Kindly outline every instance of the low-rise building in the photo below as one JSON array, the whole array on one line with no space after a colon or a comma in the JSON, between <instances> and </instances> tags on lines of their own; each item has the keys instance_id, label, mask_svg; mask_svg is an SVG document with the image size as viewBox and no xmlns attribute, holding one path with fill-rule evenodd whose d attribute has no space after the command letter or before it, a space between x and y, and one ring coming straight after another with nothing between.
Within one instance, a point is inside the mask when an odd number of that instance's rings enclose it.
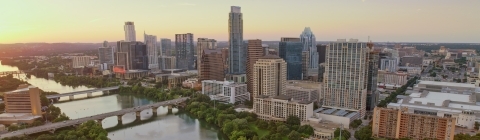
<instances>
[{"instance_id":1,"label":"low-rise building","mask_svg":"<svg viewBox=\"0 0 480 140\"><path fill-rule=\"evenodd\" d=\"M259 95L254 98L254 104L253 108L255 113L257 114L259 118L263 120L282 121L286 121L287 117L291 115L297 116L302 122L307 120L313 116L313 102L309 101L300 101L292 100L292 98L282 95L277 96L273 97L263 96L265 95Z\"/></svg>"},{"instance_id":2,"label":"low-rise building","mask_svg":"<svg viewBox=\"0 0 480 140\"><path fill-rule=\"evenodd\" d=\"M322 90L321 89L322 84L318 82L309 81L293 80L289 80L288 82L287 80L286 93L283 95L285 95L294 99L294 100L305 101L310 101L319 103L319 95Z\"/></svg>"},{"instance_id":3,"label":"low-rise building","mask_svg":"<svg viewBox=\"0 0 480 140\"><path fill-rule=\"evenodd\" d=\"M360 119L360 112L354 110L350 110L340 109L334 108L322 107L313 111L314 115L318 118L321 118L322 120L331 121L331 122L344 125L344 128L349 128L350 123L354 121L355 120Z\"/></svg>"},{"instance_id":4,"label":"low-rise building","mask_svg":"<svg viewBox=\"0 0 480 140\"><path fill-rule=\"evenodd\" d=\"M399 69L405 71L410 75L420 75L422 71L422 67L399 67Z\"/></svg>"},{"instance_id":5,"label":"low-rise building","mask_svg":"<svg viewBox=\"0 0 480 140\"><path fill-rule=\"evenodd\" d=\"M116 78L125 79L129 79L140 78L147 77L149 73L149 71L147 70L127 70L122 72L116 71L114 71L115 73Z\"/></svg>"},{"instance_id":6,"label":"low-rise building","mask_svg":"<svg viewBox=\"0 0 480 140\"><path fill-rule=\"evenodd\" d=\"M396 85L403 85L407 83L408 74L407 73L399 72L391 72L380 70L378 72L377 82L379 83L377 85L385 84Z\"/></svg>"},{"instance_id":7,"label":"low-rise building","mask_svg":"<svg viewBox=\"0 0 480 140\"><path fill-rule=\"evenodd\" d=\"M375 107L374 112L372 126L372 132L374 137L397 139L401 138L420 139L428 139L449 140L453 140L455 133L455 127L456 119L451 117L447 115L443 116L439 116L428 114L419 114L422 112L418 111L413 112L407 108L397 109L383 108Z\"/></svg>"},{"instance_id":8,"label":"low-rise building","mask_svg":"<svg viewBox=\"0 0 480 140\"><path fill-rule=\"evenodd\" d=\"M89 56L73 56L72 58L73 68L81 68L89 65L91 60L91 57Z\"/></svg>"},{"instance_id":9,"label":"low-rise building","mask_svg":"<svg viewBox=\"0 0 480 140\"><path fill-rule=\"evenodd\" d=\"M155 75L155 78L156 82L160 82L163 84L167 85L168 90L169 89L182 86L183 82L190 78L197 76L197 71L193 70L194 71L188 71L176 73L171 72L173 73L159 74Z\"/></svg>"},{"instance_id":10,"label":"low-rise building","mask_svg":"<svg viewBox=\"0 0 480 140\"><path fill-rule=\"evenodd\" d=\"M41 118L42 113L40 99L40 89L37 87L26 85L20 85L17 90L12 91L8 92L5 92L4 96L5 112L7 113L0 114L0 124L24 123L33 123L34 119Z\"/></svg>"},{"instance_id":11,"label":"low-rise building","mask_svg":"<svg viewBox=\"0 0 480 140\"><path fill-rule=\"evenodd\" d=\"M208 95L212 100L217 100L221 102L234 104L234 103L238 102L242 102L250 100L250 94L247 90L247 85L245 84L236 83L232 81L225 81L207 80L203 80L202 83L202 94Z\"/></svg>"}]
</instances>

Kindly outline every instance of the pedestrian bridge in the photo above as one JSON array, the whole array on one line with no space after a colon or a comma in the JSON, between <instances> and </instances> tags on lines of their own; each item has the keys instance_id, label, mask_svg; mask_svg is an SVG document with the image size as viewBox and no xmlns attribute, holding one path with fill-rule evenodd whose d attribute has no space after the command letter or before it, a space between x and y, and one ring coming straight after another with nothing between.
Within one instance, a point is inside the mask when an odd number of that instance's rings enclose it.
<instances>
[{"instance_id":1,"label":"pedestrian bridge","mask_svg":"<svg viewBox=\"0 0 480 140\"><path fill-rule=\"evenodd\" d=\"M74 95L87 94L87 97L92 97L92 93L94 92L107 91L119 89L120 86L113 86L115 87L110 87L94 89L89 90L79 91L72 92L59 94L49 95L45 96L49 99L57 99L61 97L65 97L68 96L70 100L72 100L74 99Z\"/></svg>"},{"instance_id":2,"label":"pedestrian bridge","mask_svg":"<svg viewBox=\"0 0 480 140\"><path fill-rule=\"evenodd\" d=\"M6 75L13 74L11 75L18 74L22 74L25 72L21 71L2 71L4 72L0 72L0 76L2 75Z\"/></svg>"},{"instance_id":3,"label":"pedestrian bridge","mask_svg":"<svg viewBox=\"0 0 480 140\"><path fill-rule=\"evenodd\" d=\"M153 113L157 113L157 109L162 106L167 106L170 110L174 105L179 106L188 99L190 98L188 97L182 97L184 98L180 98L167 101L160 102L152 104L145 105L132 108L122 109L122 110L105 113L87 117L61 122L47 124L40 126L28 128L7 133L0 136L0 139L11 137L28 135L36 133L50 131L48 132L53 132L57 129L70 126L78 125L84 122L92 120L96 120L101 126L102 122L101 121L106 118L114 116L117 116L119 124L120 123L122 123L122 115L127 114L132 112L136 112L136 119L140 121L140 112L147 109L152 109Z\"/></svg>"}]
</instances>

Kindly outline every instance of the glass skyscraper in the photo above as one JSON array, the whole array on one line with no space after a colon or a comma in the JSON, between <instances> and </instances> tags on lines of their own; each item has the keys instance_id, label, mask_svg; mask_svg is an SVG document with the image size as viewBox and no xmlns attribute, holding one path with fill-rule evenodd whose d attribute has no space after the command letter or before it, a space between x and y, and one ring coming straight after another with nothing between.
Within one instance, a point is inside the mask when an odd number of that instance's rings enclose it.
<instances>
[{"instance_id":1,"label":"glass skyscraper","mask_svg":"<svg viewBox=\"0 0 480 140\"><path fill-rule=\"evenodd\" d=\"M231 6L231 11L229 14L229 21L228 25L229 31L229 74L235 75L240 74L245 74L246 72L246 47L243 41L243 20L241 10L241 8L237 6Z\"/></svg>"},{"instance_id":2,"label":"glass skyscraper","mask_svg":"<svg viewBox=\"0 0 480 140\"><path fill-rule=\"evenodd\" d=\"M318 60L318 54L316 44L316 40L315 35L314 35L309 27L306 27L300 36L300 39L303 44L303 51L308 51L309 53L309 57L310 59L308 68L318 68L319 61Z\"/></svg>"},{"instance_id":3,"label":"glass skyscraper","mask_svg":"<svg viewBox=\"0 0 480 140\"><path fill-rule=\"evenodd\" d=\"M279 44L279 56L286 61L287 65L287 80L302 80L302 58L303 44L301 43L299 38L291 38L285 39L287 38L282 38L282 40Z\"/></svg>"}]
</instances>

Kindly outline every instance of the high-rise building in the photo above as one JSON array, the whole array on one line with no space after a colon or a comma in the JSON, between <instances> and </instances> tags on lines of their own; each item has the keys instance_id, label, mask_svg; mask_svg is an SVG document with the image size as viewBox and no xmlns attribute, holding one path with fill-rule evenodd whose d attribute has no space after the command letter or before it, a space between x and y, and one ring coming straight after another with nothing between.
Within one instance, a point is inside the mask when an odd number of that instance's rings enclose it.
<instances>
[{"instance_id":1,"label":"high-rise building","mask_svg":"<svg viewBox=\"0 0 480 140\"><path fill-rule=\"evenodd\" d=\"M171 41L170 39L162 38L161 40L160 38L161 50L162 55L171 56L172 56L172 50L173 52L171 45Z\"/></svg>"},{"instance_id":2,"label":"high-rise building","mask_svg":"<svg viewBox=\"0 0 480 140\"><path fill-rule=\"evenodd\" d=\"M253 93L253 67L257 60L263 56L264 56L264 49L262 46L262 40L256 39L254 40L248 40L247 53L248 51L247 60L247 69L246 73L247 77L247 88L248 92Z\"/></svg>"},{"instance_id":3,"label":"high-rise building","mask_svg":"<svg viewBox=\"0 0 480 140\"><path fill-rule=\"evenodd\" d=\"M267 55L257 60L253 67L253 98L254 98L260 95L269 96L273 96L284 95L286 91L286 70L287 65L285 61L277 56L273 55Z\"/></svg>"},{"instance_id":4,"label":"high-rise building","mask_svg":"<svg viewBox=\"0 0 480 140\"><path fill-rule=\"evenodd\" d=\"M243 41L243 19L241 11L241 8L237 6L231 6L231 10L229 14L229 20L228 24L229 34L229 74L232 75L238 75L245 74L246 72L246 52L247 50L245 45ZM230 76L233 77L235 76Z\"/></svg>"},{"instance_id":5,"label":"high-rise building","mask_svg":"<svg viewBox=\"0 0 480 140\"><path fill-rule=\"evenodd\" d=\"M318 62L319 64L324 63L325 63L326 54L326 50L327 46L325 45L317 45L317 52L319 57Z\"/></svg>"},{"instance_id":6,"label":"high-rise building","mask_svg":"<svg viewBox=\"0 0 480 140\"><path fill-rule=\"evenodd\" d=\"M159 60L159 65L160 65L162 69L176 69L176 57L174 56L160 56L158 62Z\"/></svg>"},{"instance_id":7,"label":"high-rise building","mask_svg":"<svg viewBox=\"0 0 480 140\"><path fill-rule=\"evenodd\" d=\"M197 59L196 64L199 76L200 75L202 75L202 67L201 69L202 63L202 54L204 53L203 50L213 50L217 48L217 41L214 39L202 38L198 38L197 43Z\"/></svg>"},{"instance_id":8,"label":"high-rise building","mask_svg":"<svg viewBox=\"0 0 480 140\"><path fill-rule=\"evenodd\" d=\"M397 59L391 58L383 58L381 59L380 60L380 70L383 70L392 72L396 72L398 68L397 67L398 62Z\"/></svg>"},{"instance_id":9,"label":"high-rise building","mask_svg":"<svg viewBox=\"0 0 480 140\"><path fill-rule=\"evenodd\" d=\"M364 43L360 43L355 39L350 39L347 43L346 39L338 39L337 42L330 43L327 49L326 54L327 54L326 59L324 78L323 106L337 108L359 111L361 117L365 116L367 89L367 85L368 63L368 58L369 50Z\"/></svg>"},{"instance_id":10,"label":"high-rise building","mask_svg":"<svg viewBox=\"0 0 480 140\"><path fill-rule=\"evenodd\" d=\"M302 51L302 77L303 79L307 79L308 77L308 72L310 60L310 53L307 51Z\"/></svg>"},{"instance_id":11,"label":"high-rise building","mask_svg":"<svg viewBox=\"0 0 480 140\"><path fill-rule=\"evenodd\" d=\"M300 34L300 39L303 44L303 51L308 51L310 60L309 63L309 68L318 68L318 63L319 65L318 58L318 54L316 46L316 40L315 36L312 32L310 28L311 27L305 27L305 28L301 35Z\"/></svg>"},{"instance_id":12,"label":"high-rise building","mask_svg":"<svg viewBox=\"0 0 480 140\"><path fill-rule=\"evenodd\" d=\"M303 45L299 38L281 38L281 42L279 42L279 56L286 61L287 65L287 80L302 80L302 55Z\"/></svg>"},{"instance_id":13,"label":"high-rise building","mask_svg":"<svg viewBox=\"0 0 480 140\"><path fill-rule=\"evenodd\" d=\"M253 109L255 114L257 114L259 119L265 120L286 121L287 117L291 115L297 116L301 122L306 122L313 114L314 116L313 110L313 106L314 106L312 101L304 101L292 100L292 98L282 95L271 97L263 95L254 98L253 104Z\"/></svg>"},{"instance_id":14,"label":"high-rise building","mask_svg":"<svg viewBox=\"0 0 480 140\"><path fill-rule=\"evenodd\" d=\"M193 70L194 68L194 49L193 34L189 33L185 33L187 34L176 34L175 43L175 53L177 65L177 68L180 69L189 70Z\"/></svg>"},{"instance_id":15,"label":"high-rise building","mask_svg":"<svg viewBox=\"0 0 480 140\"><path fill-rule=\"evenodd\" d=\"M205 80L216 80L221 81L225 79L224 67L223 63L224 65L223 55L220 49L203 49L201 56L201 60L197 61L201 63L199 71L200 77L200 81Z\"/></svg>"},{"instance_id":16,"label":"high-rise building","mask_svg":"<svg viewBox=\"0 0 480 140\"><path fill-rule=\"evenodd\" d=\"M448 114L444 114L444 116L440 116L428 114L417 114L412 111L408 108L397 109L383 108L375 107L372 124L372 132L374 137L397 139L403 138L418 139L427 139L450 140L454 140L456 119L452 117Z\"/></svg>"},{"instance_id":17,"label":"high-rise building","mask_svg":"<svg viewBox=\"0 0 480 140\"><path fill-rule=\"evenodd\" d=\"M157 37L153 35L149 35L144 32L144 43L145 43L147 47L148 63L148 68L152 70L157 70L159 69L158 60L157 40Z\"/></svg>"},{"instance_id":18,"label":"high-rise building","mask_svg":"<svg viewBox=\"0 0 480 140\"><path fill-rule=\"evenodd\" d=\"M71 67L76 68L81 68L85 67L89 65L91 60L90 56L76 56L72 57L73 66Z\"/></svg>"},{"instance_id":19,"label":"high-rise building","mask_svg":"<svg viewBox=\"0 0 480 140\"><path fill-rule=\"evenodd\" d=\"M99 62L101 66L101 70L105 70L108 69L109 66L107 65L114 65L115 57L113 56L115 56L114 52L115 52L113 47L109 47L107 41L105 41L103 45L103 47L98 48L99 60Z\"/></svg>"},{"instance_id":20,"label":"high-rise building","mask_svg":"<svg viewBox=\"0 0 480 140\"><path fill-rule=\"evenodd\" d=\"M133 70L137 69L142 70L147 70L148 68L148 61L147 50L146 45L140 42L132 42L118 41L117 43L115 56L116 55L115 65L124 69L122 70Z\"/></svg>"},{"instance_id":21,"label":"high-rise building","mask_svg":"<svg viewBox=\"0 0 480 140\"><path fill-rule=\"evenodd\" d=\"M369 48L371 52L369 53L368 60L368 73L366 79L368 79L367 84L367 103L366 110L370 110L369 111L373 110L376 105L377 105L378 99L377 84L378 62L379 56L377 52L372 52L373 48ZM373 43L369 43L366 45L373 45Z\"/></svg>"},{"instance_id":22,"label":"high-rise building","mask_svg":"<svg viewBox=\"0 0 480 140\"><path fill-rule=\"evenodd\" d=\"M26 85L20 85L17 90L12 91L4 93L5 107L5 112L7 113L30 113L33 115L42 115L40 97L40 89L37 87ZM21 119L21 114L19 114L19 115Z\"/></svg>"},{"instance_id":23,"label":"high-rise building","mask_svg":"<svg viewBox=\"0 0 480 140\"><path fill-rule=\"evenodd\" d=\"M125 34L125 41L127 42L136 41L136 33L135 29L134 22L128 21L129 22L125 22L124 28Z\"/></svg>"}]
</instances>

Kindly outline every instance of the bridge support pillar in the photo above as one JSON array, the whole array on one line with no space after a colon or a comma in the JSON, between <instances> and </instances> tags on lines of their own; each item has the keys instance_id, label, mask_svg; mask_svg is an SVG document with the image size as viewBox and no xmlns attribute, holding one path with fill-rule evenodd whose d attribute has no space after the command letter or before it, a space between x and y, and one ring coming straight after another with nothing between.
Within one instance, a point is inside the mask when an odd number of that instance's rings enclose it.
<instances>
[{"instance_id":1,"label":"bridge support pillar","mask_svg":"<svg viewBox=\"0 0 480 140\"><path fill-rule=\"evenodd\" d=\"M124 115L117 115L118 124L122 124L122 116Z\"/></svg>"},{"instance_id":2,"label":"bridge support pillar","mask_svg":"<svg viewBox=\"0 0 480 140\"><path fill-rule=\"evenodd\" d=\"M98 119L97 122L101 127L102 125L102 123L103 119Z\"/></svg>"},{"instance_id":3,"label":"bridge support pillar","mask_svg":"<svg viewBox=\"0 0 480 140\"><path fill-rule=\"evenodd\" d=\"M92 93L87 93L87 97L89 98L92 97Z\"/></svg>"},{"instance_id":4,"label":"bridge support pillar","mask_svg":"<svg viewBox=\"0 0 480 140\"><path fill-rule=\"evenodd\" d=\"M74 96L72 95L70 95L69 98L69 100L74 100Z\"/></svg>"},{"instance_id":5,"label":"bridge support pillar","mask_svg":"<svg viewBox=\"0 0 480 140\"><path fill-rule=\"evenodd\" d=\"M102 91L103 93L103 95L108 95L109 93L108 89L107 91Z\"/></svg>"},{"instance_id":6,"label":"bridge support pillar","mask_svg":"<svg viewBox=\"0 0 480 140\"><path fill-rule=\"evenodd\" d=\"M141 111L136 111L136 120L141 120Z\"/></svg>"},{"instance_id":7,"label":"bridge support pillar","mask_svg":"<svg viewBox=\"0 0 480 140\"><path fill-rule=\"evenodd\" d=\"M153 107L152 110L152 112L156 114L157 112L158 107Z\"/></svg>"}]
</instances>

